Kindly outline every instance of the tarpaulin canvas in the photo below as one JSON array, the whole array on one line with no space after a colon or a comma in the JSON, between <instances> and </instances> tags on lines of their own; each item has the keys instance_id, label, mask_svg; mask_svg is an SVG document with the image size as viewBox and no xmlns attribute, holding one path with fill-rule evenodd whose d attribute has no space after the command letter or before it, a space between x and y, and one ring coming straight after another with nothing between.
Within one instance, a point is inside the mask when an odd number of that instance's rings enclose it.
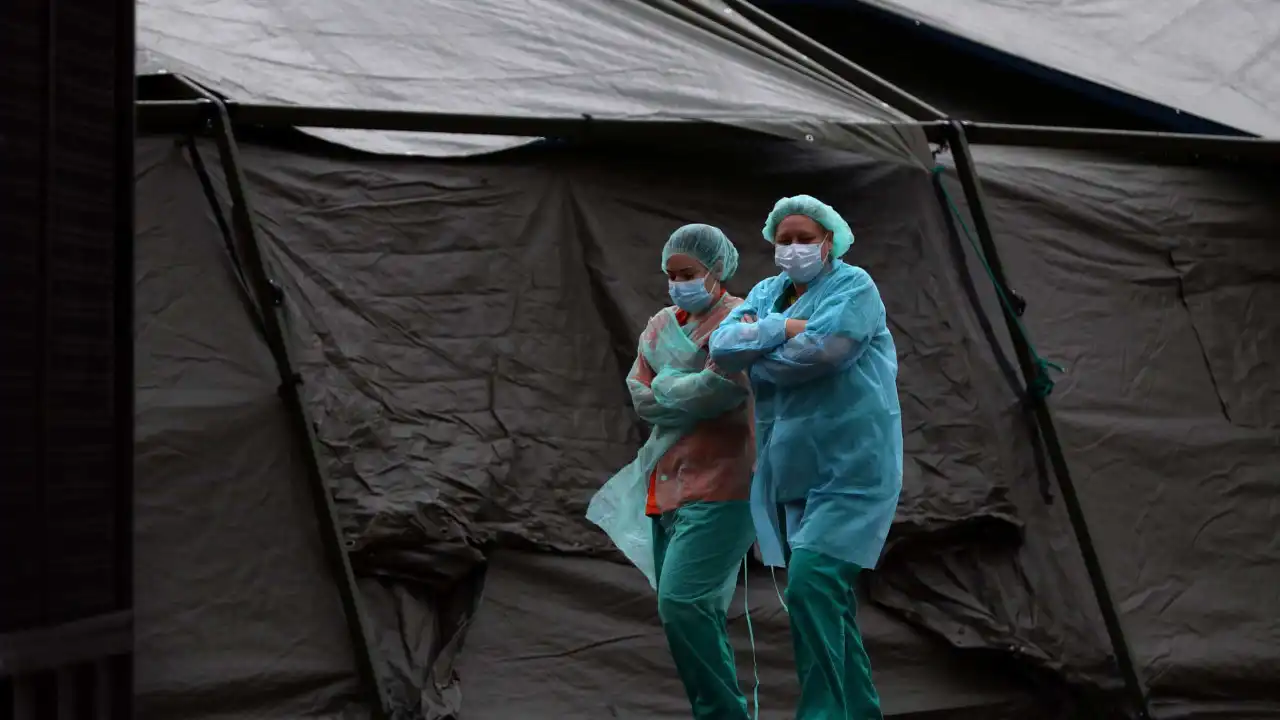
<instances>
[{"instance_id":1,"label":"tarpaulin canvas","mask_svg":"<svg viewBox=\"0 0 1280 720\"><path fill-rule=\"evenodd\" d=\"M952 297L952 263L928 173L859 156L762 141L748 146L681 151L665 148L532 149L479 161L437 162L243 146L241 155L262 243L286 298L286 316L311 415L368 605L397 717L448 717L453 708L468 711L468 682L498 683L460 674L494 661L470 651L465 628L484 622L499 594L475 593L473 577L502 549L585 559L617 568L607 576L631 578L605 537L583 519L587 499L633 453L643 430L630 411L621 381L641 325L664 300L658 252L669 231L691 218L722 225L744 251L737 291L771 269L771 250L757 229L776 195L801 187L826 197L851 218L860 239L850 257L876 274L891 310L903 367L901 386L909 457L902 505L886 564L980 540L998 547L1016 547L1020 522L1008 495L1012 478L1000 459L1019 450L1005 431L1011 402L991 395L1003 382L966 336L972 310ZM1012 678L976 695L924 688L930 683L904 674L887 701L891 707L1001 707L1028 701ZM910 641L922 669L956 663L938 643ZM170 603L202 607L207 590L194 581L172 587ZM265 597L254 610L284 628L301 619ZM274 666L250 661L238 669L270 687ZM306 592L327 597L323 568L315 568ZM163 213L172 234L184 233L188 216ZM572 628L580 614L566 606L560 621L543 626ZM776 686L786 659L765 653ZM605 699L576 695L568 703L587 708ZM168 671L177 680L196 670L174 663ZM786 708L788 694L775 690L770 707ZM282 472L253 486L291 482ZM652 594L636 593L629 603L653 604ZM190 160L170 153L169 162L184 167ZM222 689L232 694L238 681L230 675ZM228 550L225 573L233 571L235 553ZM291 592L284 575L275 593Z\"/></svg>"},{"instance_id":2,"label":"tarpaulin canvas","mask_svg":"<svg viewBox=\"0 0 1280 720\"><path fill-rule=\"evenodd\" d=\"M508 718L517 707L522 717L592 720L596 718L688 718L689 710L646 584L630 567L598 559L499 550L489 564L483 605L467 635L466 650L458 666L466 700L464 717L485 720ZM869 602L859 605L860 624L887 715L899 719L941 717L963 720L1016 720L1063 717L1052 705L991 660L956 653L936 638L910 626ZM736 649L740 683L749 699L756 695L757 675L761 719L776 720L793 717L797 691L788 622L767 570L754 567L745 591L741 586L730 608L730 634ZM750 628L743 607L749 599ZM572 612L573 623L562 622Z\"/></svg>"},{"instance_id":3,"label":"tarpaulin canvas","mask_svg":"<svg viewBox=\"0 0 1280 720\"><path fill-rule=\"evenodd\" d=\"M849 0L893 12L910 19L1052 69L1118 91L1264 137L1280 137L1280 4L1267 0L1130 0L1049 2L1026 0L971 0L944 2L933 0Z\"/></svg>"},{"instance_id":4,"label":"tarpaulin canvas","mask_svg":"<svg viewBox=\"0 0 1280 720\"><path fill-rule=\"evenodd\" d=\"M363 717L337 588L326 565L296 440L276 391L280 381L274 362L243 303L236 275L198 177L184 148L172 138L139 141L136 157L136 395L134 545L135 584L135 706L138 718Z\"/></svg>"},{"instance_id":5,"label":"tarpaulin canvas","mask_svg":"<svg viewBox=\"0 0 1280 720\"><path fill-rule=\"evenodd\" d=\"M1116 685L1104 635L1068 525L1018 404L1007 341L974 251L949 230L928 174L856 155L770 142L715 148L533 148L469 162L370 157L327 150L244 145L242 155L260 236L284 297L309 409L356 563L396 717L492 717L506 682L529 689L527 717L569 717L608 705L648 717L680 716L643 581L581 517L589 494L635 450L641 431L620 384L643 319L665 300L657 256L666 232L691 218L724 226L744 252L737 290L769 270L769 249L757 230L775 195L802 190L827 198L849 217L859 238L851 257L878 278L901 353L907 478L886 561L869 582L870 653L884 665L886 706L904 718L927 709L1039 718L1069 706L1052 691L992 668L990 686L951 672L980 649L1090 685ZM1029 303L1025 321L1042 355L1068 366L1050 402L1105 566L1159 718L1280 718L1270 685L1277 667L1273 492L1278 444L1267 359L1275 356L1277 275L1275 178L1022 149L978 150L1007 274ZM285 427L269 357L247 314L189 157L167 140L144 146L139 162L139 356L139 511L140 662L139 689L147 717L358 717L350 650ZM769 605L769 581L751 580L765 710L783 718L790 690L783 620ZM617 688L618 665L634 660L634 687ZM534 684L539 672L572 679L576 685ZM903 621L943 641L924 642Z\"/></svg>"},{"instance_id":6,"label":"tarpaulin canvas","mask_svg":"<svg viewBox=\"0 0 1280 720\"><path fill-rule=\"evenodd\" d=\"M832 145L875 149L885 157L908 158L925 151L920 131L852 126L859 123L909 121L907 117L764 33L719 0L613 0L605 4L594 0L384 0L374 3L339 0L285 4L271 0L215 0L194 5L176 0L144 0L138 4L139 72L182 72L239 101L350 108L533 117L704 120L765 131L797 139L811 136ZM396 154L465 155L519 146L531 139L316 129L315 135L364 150Z\"/></svg>"},{"instance_id":7,"label":"tarpaulin canvas","mask_svg":"<svg viewBox=\"0 0 1280 720\"><path fill-rule=\"evenodd\" d=\"M1270 310L1280 298L1280 209L1275 205L1280 179L1275 174L1155 165L1096 155L1015 148L978 148L975 154L986 188L988 210L1009 281L1029 302L1024 321L1039 353L1068 367L1049 401L1099 554L1158 718L1280 718L1272 681L1280 670L1280 597L1271 578L1280 562L1274 530L1280 511L1275 504L1280 457L1275 374L1269 370L1280 347L1280 319ZM1053 510L1028 493L1015 493L1026 538L1014 556L985 553L916 560L912 577L881 575L879 600L905 608L912 602L887 588L913 587L924 577L943 574L964 580L1017 652L1040 654L1038 620L1058 616L1070 621L1054 633L1065 639L1062 653L1042 652L1049 662L1101 682L1096 648L1103 646L1091 596L1079 573L1061 565L1075 544L1058 502ZM1036 616L1007 594L1019 586L1035 596ZM971 253L967 259L975 275L984 274ZM953 197L960 198L958 183L947 181ZM993 296L982 299L996 318ZM970 621L971 612L950 613Z\"/></svg>"}]
</instances>

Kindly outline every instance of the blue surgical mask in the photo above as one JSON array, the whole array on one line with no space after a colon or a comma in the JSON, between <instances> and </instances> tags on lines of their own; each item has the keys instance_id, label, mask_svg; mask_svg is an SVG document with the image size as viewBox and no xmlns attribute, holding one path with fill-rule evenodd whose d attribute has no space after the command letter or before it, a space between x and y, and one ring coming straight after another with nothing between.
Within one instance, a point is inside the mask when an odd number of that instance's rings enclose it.
<instances>
[{"instance_id":1,"label":"blue surgical mask","mask_svg":"<svg viewBox=\"0 0 1280 720\"><path fill-rule=\"evenodd\" d=\"M669 295L674 304L687 312L695 314L702 312L712 305L713 298L705 285L705 277L691 280L685 281L669 281Z\"/></svg>"},{"instance_id":2,"label":"blue surgical mask","mask_svg":"<svg viewBox=\"0 0 1280 720\"><path fill-rule=\"evenodd\" d=\"M793 244L787 245L779 245L775 247L775 264L781 269L796 283L804 284L809 282L815 278L822 272L825 262L822 256L822 248L825 243L807 244Z\"/></svg>"}]
</instances>

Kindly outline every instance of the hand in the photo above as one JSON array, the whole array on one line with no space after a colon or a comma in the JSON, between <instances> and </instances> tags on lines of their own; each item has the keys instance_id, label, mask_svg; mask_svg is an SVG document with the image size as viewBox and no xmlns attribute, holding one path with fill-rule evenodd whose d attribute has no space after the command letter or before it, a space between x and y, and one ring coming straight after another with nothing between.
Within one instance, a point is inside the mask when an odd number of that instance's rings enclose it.
<instances>
[{"instance_id":1,"label":"hand","mask_svg":"<svg viewBox=\"0 0 1280 720\"><path fill-rule=\"evenodd\" d=\"M757 321L756 315L749 314L745 314L741 317L741 321L745 323L753 323Z\"/></svg>"},{"instance_id":2,"label":"hand","mask_svg":"<svg viewBox=\"0 0 1280 720\"><path fill-rule=\"evenodd\" d=\"M807 325L807 321L798 319L787 319L785 322L785 333L788 340L793 338L799 334L805 332Z\"/></svg>"}]
</instances>

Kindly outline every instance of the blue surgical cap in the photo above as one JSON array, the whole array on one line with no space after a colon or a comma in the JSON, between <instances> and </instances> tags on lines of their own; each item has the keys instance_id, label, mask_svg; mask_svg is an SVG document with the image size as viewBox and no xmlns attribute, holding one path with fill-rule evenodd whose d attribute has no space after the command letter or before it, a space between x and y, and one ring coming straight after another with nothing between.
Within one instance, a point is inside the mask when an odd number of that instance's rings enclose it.
<instances>
[{"instance_id":1,"label":"blue surgical cap","mask_svg":"<svg viewBox=\"0 0 1280 720\"><path fill-rule=\"evenodd\" d=\"M722 230L716 227L704 224L689 224L678 229L670 236L662 252L662 270L666 271L669 258L676 254L688 255L702 264L721 281L726 281L734 275L738 267L739 259L738 251Z\"/></svg>"},{"instance_id":2,"label":"blue surgical cap","mask_svg":"<svg viewBox=\"0 0 1280 720\"><path fill-rule=\"evenodd\" d=\"M766 221L763 231L764 238L773 244L778 226L785 217L792 215L801 215L809 217L833 234L832 257L841 257L850 249L854 241L854 235L848 223L832 207L809 195L799 195L778 200Z\"/></svg>"}]
</instances>

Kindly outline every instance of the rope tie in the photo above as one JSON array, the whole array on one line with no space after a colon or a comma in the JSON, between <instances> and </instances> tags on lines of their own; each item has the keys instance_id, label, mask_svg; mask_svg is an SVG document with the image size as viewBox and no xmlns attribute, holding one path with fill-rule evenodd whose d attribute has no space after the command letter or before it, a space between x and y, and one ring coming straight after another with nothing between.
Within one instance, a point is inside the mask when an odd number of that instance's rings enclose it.
<instances>
[{"instance_id":1,"label":"rope tie","mask_svg":"<svg viewBox=\"0 0 1280 720\"><path fill-rule=\"evenodd\" d=\"M1055 383L1050 371L1066 372L1062 366L1041 357L1036 350L1011 300L1009 291L998 282L992 269L963 216L943 184L938 184L951 212L957 221L969 243L982 264L995 290L1002 305L1015 324L1030 353L1034 371L1033 376L1028 379L1028 392L1034 397L1042 400L1048 397L1053 391ZM947 169L939 163L933 169L933 174L941 176Z\"/></svg>"}]
</instances>

